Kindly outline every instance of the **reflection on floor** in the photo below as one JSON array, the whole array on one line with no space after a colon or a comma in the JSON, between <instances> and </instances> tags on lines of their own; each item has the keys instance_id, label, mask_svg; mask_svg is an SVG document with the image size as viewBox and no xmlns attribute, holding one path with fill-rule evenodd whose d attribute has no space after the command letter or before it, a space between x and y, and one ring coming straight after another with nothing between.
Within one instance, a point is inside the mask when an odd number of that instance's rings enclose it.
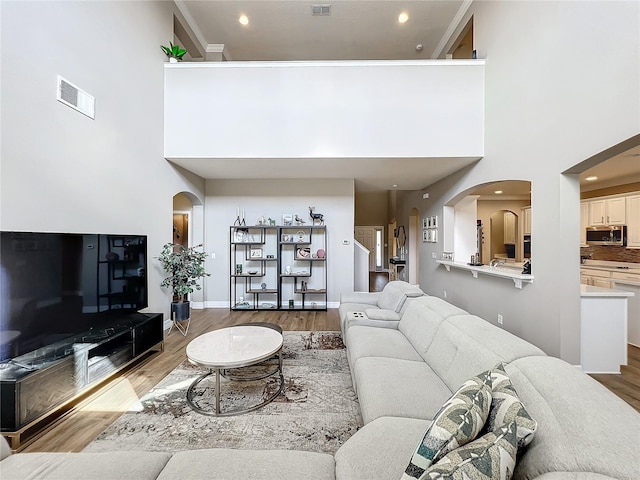
<instances>
[{"instance_id":1,"label":"reflection on floor","mask_svg":"<svg viewBox=\"0 0 640 480\"><path fill-rule=\"evenodd\" d=\"M370 292L380 292L388 282L389 278L388 277L388 272L379 271L381 272L370 272Z\"/></svg>"}]
</instances>

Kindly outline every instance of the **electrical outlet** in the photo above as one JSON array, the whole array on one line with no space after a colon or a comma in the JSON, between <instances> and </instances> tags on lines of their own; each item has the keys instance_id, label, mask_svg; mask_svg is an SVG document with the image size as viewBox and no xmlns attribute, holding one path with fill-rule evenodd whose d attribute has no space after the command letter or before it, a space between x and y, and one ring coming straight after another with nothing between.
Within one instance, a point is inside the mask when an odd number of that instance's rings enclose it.
<instances>
[{"instance_id":1,"label":"electrical outlet","mask_svg":"<svg viewBox=\"0 0 640 480\"><path fill-rule=\"evenodd\" d=\"M497 322L499 325L503 325L503 316L500 314L498 314L497 317Z\"/></svg>"},{"instance_id":2,"label":"electrical outlet","mask_svg":"<svg viewBox=\"0 0 640 480\"><path fill-rule=\"evenodd\" d=\"M433 259L437 259L437 254L436 252L432 252L431 256L432 256Z\"/></svg>"}]
</instances>

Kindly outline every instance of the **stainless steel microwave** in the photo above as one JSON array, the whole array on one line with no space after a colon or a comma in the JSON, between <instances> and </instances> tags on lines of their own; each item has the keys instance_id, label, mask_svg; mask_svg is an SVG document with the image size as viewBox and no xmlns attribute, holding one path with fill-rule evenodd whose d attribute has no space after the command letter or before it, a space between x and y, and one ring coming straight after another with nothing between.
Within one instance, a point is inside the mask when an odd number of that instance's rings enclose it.
<instances>
[{"instance_id":1,"label":"stainless steel microwave","mask_svg":"<svg viewBox=\"0 0 640 480\"><path fill-rule=\"evenodd\" d=\"M589 245L627 246L627 226L593 226L591 227L587 227L586 232L586 243Z\"/></svg>"}]
</instances>

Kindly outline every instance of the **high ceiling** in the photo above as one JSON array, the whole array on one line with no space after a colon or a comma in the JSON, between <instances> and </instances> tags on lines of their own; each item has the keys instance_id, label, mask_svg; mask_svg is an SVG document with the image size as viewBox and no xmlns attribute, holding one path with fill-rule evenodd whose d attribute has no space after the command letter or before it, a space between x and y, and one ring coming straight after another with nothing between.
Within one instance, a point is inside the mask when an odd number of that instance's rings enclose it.
<instances>
[{"instance_id":1,"label":"high ceiling","mask_svg":"<svg viewBox=\"0 0 640 480\"><path fill-rule=\"evenodd\" d=\"M224 45L225 58L236 61L358 60L426 59L438 57L442 49L441 42L446 41L450 35L449 30L457 26L459 15L468 9L470 1L454 0L399 1L359 0L322 1L304 0L275 1L267 0L248 1L198 0L184 0L176 2L201 43L208 45ZM329 7L329 15L313 15L313 6ZM239 21L241 15L246 16L248 23L243 26ZM399 16L403 13L407 15L407 21L401 24ZM423 45L418 51L416 45Z\"/></svg>"},{"instance_id":2,"label":"high ceiling","mask_svg":"<svg viewBox=\"0 0 640 480\"><path fill-rule=\"evenodd\" d=\"M241 61L361 60L395 60L444 58L444 48L473 0L427 0L415 1L349 0L327 1L299 0L278 1L268 0L174 0L187 23L176 27L176 33L193 55L193 60L204 60L197 51L222 52L226 60ZM178 164L206 178L356 178L356 191L375 190L420 190L478 159L465 158L443 159L420 159L364 158L345 161L334 159L283 159L265 162L260 159L237 159L230 161L207 159L192 159L176 160ZM640 180L640 146L582 173L581 178L582 189L594 189ZM504 186L505 194L528 195L528 184L521 182ZM460 51L471 52L471 35L467 34L459 43ZM329 7L330 15L313 15L313 7ZM591 175L599 176L597 181L587 183L585 178ZM239 20L243 14L249 22L243 26ZM399 20L399 16L404 13L408 18L403 24ZM198 48L189 48L188 42L199 44ZM190 38L185 38L187 29L191 31ZM484 195L491 194L492 185Z\"/></svg>"}]
</instances>

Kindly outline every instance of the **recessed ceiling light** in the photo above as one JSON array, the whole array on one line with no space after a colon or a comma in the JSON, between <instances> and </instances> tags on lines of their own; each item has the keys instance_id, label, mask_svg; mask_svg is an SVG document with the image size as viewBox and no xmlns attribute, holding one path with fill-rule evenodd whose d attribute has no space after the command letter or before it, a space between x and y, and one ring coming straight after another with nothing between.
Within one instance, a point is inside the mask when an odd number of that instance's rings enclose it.
<instances>
[{"instance_id":1,"label":"recessed ceiling light","mask_svg":"<svg viewBox=\"0 0 640 480\"><path fill-rule=\"evenodd\" d=\"M249 21L248 17L244 14L242 14L239 18L238 20L240 24L244 26L248 25Z\"/></svg>"},{"instance_id":2,"label":"recessed ceiling light","mask_svg":"<svg viewBox=\"0 0 640 480\"><path fill-rule=\"evenodd\" d=\"M397 188L398 186L398 184L394 184L393 183L392 188Z\"/></svg>"},{"instance_id":3,"label":"recessed ceiling light","mask_svg":"<svg viewBox=\"0 0 640 480\"><path fill-rule=\"evenodd\" d=\"M598 179L598 177L596 176L590 176L585 178L585 181L594 181Z\"/></svg>"},{"instance_id":4,"label":"recessed ceiling light","mask_svg":"<svg viewBox=\"0 0 640 480\"><path fill-rule=\"evenodd\" d=\"M409 18L409 15L405 12L401 12L403 13L400 13L398 18L398 22L402 24L407 22Z\"/></svg>"},{"instance_id":5,"label":"recessed ceiling light","mask_svg":"<svg viewBox=\"0 0 640 480\"><path fill-rule=\"evenodd\" d=\"M501 194L504 192L501 190L497 190L493 192L496 194Z\"/></svg>"}]
</instances>

